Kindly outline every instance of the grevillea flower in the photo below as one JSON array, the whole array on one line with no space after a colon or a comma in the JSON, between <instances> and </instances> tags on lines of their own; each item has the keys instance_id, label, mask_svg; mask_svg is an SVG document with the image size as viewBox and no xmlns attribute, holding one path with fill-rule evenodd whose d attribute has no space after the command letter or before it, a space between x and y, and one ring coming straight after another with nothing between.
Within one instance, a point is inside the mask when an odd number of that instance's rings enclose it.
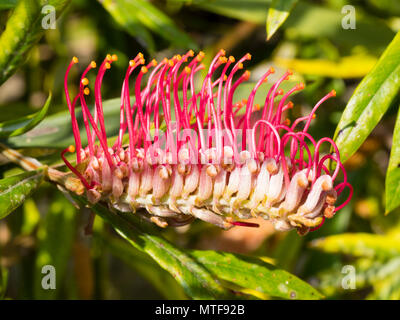
<instances>
[{"instance_id":1,"label":"grevillea flower","mask_svg":"<svg viewBox=\"0 0 400 320\"><path fill-rule=\"evenodd\" d=\"M304 88L301 83L284 93L279 87L292 74L288 70L267 92L263 108L254 104L255 93L274 71L271 67L257 82L247 99L234 103L234 94L239 85L249 79L250 71L242 71L244 62L252 57L248 53L236 62L234 56L227 57L221 49L212 61L202 82L198 84L199 71L206 67L201 63L204 56L202 51L195 57L193 51L164 60L159 64L154 60L147 64L140 53L130 62L122 83L119 134L114 144L108 144L102 104L101 87L105 73L116 59L116 55L108 55L100 65L94 85L95 108L92 115L85 98L89 93L87 73L97 65L91 61L80 78L79 92L71 102L67 82L69 70L79 60L74 57L68 67L65 77L65 91L76 145L62 151L62 157L79 182L69 186L74 191L86 195L91 204L101 201L118 210L139 213L161 227L184 225L197 218L227 229L233 226L258 226L241 220L256 217L269 218L277 230L285 231L296 227L301 235L319 227L349 202L353 192L340 159L339 151L333 140L325 137L317 141L307 132L318 108L325 100L336 95L334 90L322 98L306 116L295 119L292 124L283 116L294 105L286 100L293 93ZM75 109L79 102L82 108L83 123L86 130L88 146L82 146ZM335 207L337 197L347 186L350 190L347 200ZM66 160L65 152L76 152L76 167ZM322 155L320 151L322 145L328 145L334 152ZM131 74L137 75L134 83L130 83ZM254 120L254 111L258 111L258 118ZM337 182L339 174L343 181Z\"/></svg>"}]
</instances>

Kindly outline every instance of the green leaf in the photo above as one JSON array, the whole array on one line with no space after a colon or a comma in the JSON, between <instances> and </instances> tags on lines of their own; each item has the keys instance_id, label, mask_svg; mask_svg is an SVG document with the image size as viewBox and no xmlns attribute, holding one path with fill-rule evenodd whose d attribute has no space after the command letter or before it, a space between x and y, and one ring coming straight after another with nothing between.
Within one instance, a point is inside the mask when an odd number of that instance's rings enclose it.
<instances>
[{"instance_id":1,"label":"green leaf","mask_svg":"<svg viewBox=\"0 0 400 320\"><path fill-rule=\"evenodd\" d=\"M242 255L224 252L208 251L195 250L190 253L211 272L221 279L235 284L243 288L251 289L275 297L290 299L320 299L324 297L315 289L310 285L286 271L275 267L257 258L253 258Z\"/></svg>"},{"instance_id":2,"label":"green leaf","mask_svg":"<svg viewBox=\"0 0 400 320\"><path fill-rule=\"evenodd\" d=\"M137 37L140 41L144 42L144 46L148 48L150 52L155 52L155 45L152 36L140 21L137 15L133 12L127 11L124 5L124 3L122 0L121 2L112 0L104 0L100 2L103 6L110 14L118 24L122 26L128 33L134 37Z\"/></svg>"},{"instance_id":3,"label":"green leaf","mask_svg":"<svg viewBox=\"0 0 400 320\"><path fill-rule=\"evenodd\" d=\"M44 178L44 174L43 170L39 169L34 171L25 172L11 177L5 178L0 180L0 219L5 217L21 205L25 200L28 197L36 190Z\"/></svg>"},{"instance_id":4,"label":"green leaf","mask_svg":"<svg viewBox=\"0 0 400 320\"><path fill-rule=\"evenodd\" d=\"M380 235L364 233L348 233L346 234L335 235L314 240L310 243L312 247L328 253L333 253L348 254L357 257L367 257L381 259L394 257L400 255L400 238L392 235Z\"/></svg>"},{"instance_id":5,"label":"green leaf","mask_svg":"<svg viewBox=\"0 0 400 320\"><path fill-rule=\"evenodd\" d=\"M0 10L2 10L11 9L15 7L17 3L17 0L1 0L0 3Z\"/></svg>"},{"instance_id":6,"label":"green leaf","mask_svg":"<svg viewBox=\"0 0 400 320\"><path fill-rule=\"evenodd\" d=\"M395 128L394 129L392 146L390 154L390 158L388 168L386 173L385 188L385 210L386 214L398 207L400 204L400 112L398 112Z\"/></svg>"},{"instance_id":7,"label":"green leaf","mask_svg":"<svg viewBox=\"0 0 400 320\"><path fill-rule=\"evenodd\" d=\"M57 191L57 195L53 194L51 205L45 217L41 221L37 234L38 240L36 261L35 262L34 285L34 299L54 299L58 297L63 285L70 255L75 232L75 224L76 210L68 200ZM49 274L49 271L42 273L42 268L47 265L52 265L55 269L56 283L56 290L47 289L42 287L42 281L48 283L44 277Z\"/></svg>"},{"instance_id":8,"label":"green leaf","mask_svg":"<svg viewBox=\"0 0 400 320\"><path fill-rule=\"evenodd\" d=\"M397 94L400 87L400 31L385 51L371 72L363 79L354 92L343 113L336 130L334 139L341 153L341 160L345 161L351 157L361 145L380 120L389 107L393 100Z\"/></svg>"},{"instance_id":9,"label":"green leaf","mask_svg":"<svg viewBox=\"0 0 400 320\"><path fill-rule=\"evenodd\" d=\"M56 16L58 19L70 0L52 0L48 1L36 0L20 0L14 10L7 22L6 27L0 38L0 84L7 80L25 60L27 55L30 50L39 40L45 31L42 25L42 19L44 16L41 11L44 5L52 5L56 10Z\"/></svg>"},{"instance_id":10,"label":"green leaf","mask_svg":"<svg viewBox=\"0 0 400 320\"><path fill-rule=\"evenodd\" d=\"M233 298L233 296L227 289L223 288L205 268L190 256L174 246L157 232L149 226L147 222L141 221L137 216L130 213L114 212L110 211L98 203L90 209L100 216L112 225L120 235L136 248L145 252L153 258L162 268L166 270L181 284L187 295L195 299L220 299ZM85 205L89 204L84 198L72 195L77 201Z\"/></svg>"},{"instance_id":11,"label":"green leaf","mask_svg":"<svg viewBox=\"0 0 400 320\"><path fill-rule=\"evenodd\" d=\"M138 22L172 43L175 47L197 49L197 44L184 32L179 29L175 24L173 20L152 4L145 0L137 0L133 1L125 0L113 0L113 6L118 13L125 12L118 20L118 22L126 21L125 25L130 23L126 17L130 17L130 20ZM107 7L110 7L110 2L108 1Z\"/></svg>"},{"instance_id":12,"label":"green leaf","mask_svg":"<svg viewBox=\"0 0 400 320\"><path fill-rule=\"evenodd\" d=\"M268 11L266 26L267 34L267 40L269 40L278 29L287 19L291 11L298 1L299 0L273 0Z\"/></svg>"},{"instance_id":13,"label":"green leaf","mask_svg":"<svg viewBox=\"0 0 400 320\"><path fill-rule=\"evenodd\" d=\"M123 261L147 280L162 294L164 298L176 300L187 299L187 297L182 288L174 278L166 271L162 268L151 258L143 252L130 245L124 241L99 232L95 233L96 239L99 239L103 243L105 247L109 249L111 254L117 257Z\"/></svg>"},{"instance_id":14,"label":"green leaf","mask_svg":"<svg viewBox=\"0 0 400 320\"><path fill-rule=\"evenodd\" d=\"M178 2L182 2L188 5L193 5L205 10L218 14L237 19L256 23L260 24L264 24L266 20L268 7L270 0L245 0L247 1L239 0L215 0L211 1L207 0L175 0Z\"/></svg>"},{"instance_id":15,"label":"green leaf","mask_svg":"<svg viewBox=\"0 0 400 320\"><path fill-rule=\"evenodd\" d=\"M21 118L0 123L0 138L16 136L23 134L27 132L33 128L41 122L45 117L49 108L51 100L51 93L50 93L43 108L38 112Z\"/></svg>"}]
</instances>

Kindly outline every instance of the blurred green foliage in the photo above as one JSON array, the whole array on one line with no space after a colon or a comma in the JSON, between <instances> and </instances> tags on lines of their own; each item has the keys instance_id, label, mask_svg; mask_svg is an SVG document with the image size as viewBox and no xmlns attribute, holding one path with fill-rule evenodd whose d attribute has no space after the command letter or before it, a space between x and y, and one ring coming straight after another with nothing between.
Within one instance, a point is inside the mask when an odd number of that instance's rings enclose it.
<instances>
[{"instance_id":1,"label":"blurred green foliage","mask_svg":"<svg viewBox=\"0 0 400 320\"><path fill-rule=\"evenodd\" d=\"M76 209L65 196L48 183L43 183L39 173L24 173L1 155L0 210L0 228L0 298L26 299L157 298L175 299L196 298L302 298L400 299L399 249L400 224L398 187L400 183L398 171L399 125L393 133L399 104L399 54L400 8L397 1L359 0L302 0L290 2L262 0L151 0L48 1L0 0L0 84L0 133L2 142L48 165L60 164L59 151L71 143L72 137L63 90L64 72L72 56L78 56L82 66L92 60L99 61L108 53L117 53L119 58L105 78L102 89L108 134L115 135L119 126L119 95L127 62L139 52L158 59L191 49L202 49L209 57L222 47L235 57L250 52L253 58L246 66L255 75L272 65L281 73L287 67L294 69L293 81L306 83L306 89L294 97L295 107L291 112L296 116L311 108L327 92L335 88L338 97L325 103L311 130L316 137L333 136L335 132L355 192L352 202L322 228L302 238L293 232L275 234L267 223L255 233L248 233L239 228L226 232L197 221L188 228L158 230L131 216L117 215L100 206L94 209L99 216L95 219L93 237L82 234L91 216L87 209ZM40 287L43 264L53 264L57 271L57 290L47 292ZM42 6L48 3L56 6L57 29L41 29ZM356 14L356 29L343 29L342 24L344 5L354 5ZM351 265L355 271L355 287L343 288L344 267ZM237 98L246 97L251 88L251 83L242 88ZM71 70L71 81L78 83L80 68ZM77 197L72 203L85 201ZM49 91L53 92L50 105ZM385 211L394 211L385 217Z\"/></svg>"}]
</instances>

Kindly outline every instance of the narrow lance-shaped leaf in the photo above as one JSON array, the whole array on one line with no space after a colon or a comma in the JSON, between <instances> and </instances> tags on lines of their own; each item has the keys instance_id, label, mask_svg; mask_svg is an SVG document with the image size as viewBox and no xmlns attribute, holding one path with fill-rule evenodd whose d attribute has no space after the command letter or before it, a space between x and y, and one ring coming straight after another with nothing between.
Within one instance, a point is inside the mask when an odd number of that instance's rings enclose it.
<instances>
[{"instance_id":1,"label":"narrow lance-shaped leaf","mask_svg":"<svg viewBox=\"0 0 400 320\"><path fill-rule=\"evenodd\" d=\"M290 13L293 8L298 1L299 0L273 0L268 11L266 26L267 34L267 40L269 40L273 35L286 20Z\"/></svg>"},{"instance_id":2,"label":"narrow lance-shaped leaf","mask_svg":"<svg viewBox=\"0 0 400 320\"><path fill-rule=\"evenodd\" d=\"M389 163L388 168L386 173L385 190L385 208L386 214L398 207L400 204L400 112L398 112L396 123L394 130L391 150Z\"/></svg>"},{"instance_id":3,"label":"narrow lance-shaped leaf","mask_svg":"<svg viewBox=\"0 0 400 320\"><path fill-rule=\"evenodd\" d=\"M377 124L387 110L397 94L400 87L400 31L385 51L374 68L362 81L358 86L353 94L344 111L335 132L335 140L338 147L341 152L341 161L345 161L354 154Z\"/></svg>"},{"instance_id":4,"label":"narrow lance-shaped leaf","mask_svg":"<svg viewBox=\"0 0 400 320\"><path fill-rule=\"evenodd\" d=\"M186 33L182 31L175 25L174 21L163 12L149 2L144 0L137 0L133 1L123 0L114 0L113 5L117 7L119 12L125 12L134 19L140 22L144 26L171 42L174 45L178 47L196 49L197 45ZM122 17L118 20L124 19Z\"/></svg>"},{"instance_id":5,"label":"narrow lance-shaped leaf","mask_svg":"<svg viewBox=\"0 0 400 320\"><path fill-rule=\"evenodd\" d=\"M118 24L122 26L129 34L139 39L139 42L144 42L144 46L148 48L150 52L155 52L155 45L152 36L148 30L143 26L137 17L134 13L125 9L124 6L119 5L119 3L112 0L104 0L100 2L103 6L110 14Z\"/></svg>"},{"instance_id":6,"label":"narrow lance-shaped leaf","mask_svg":"<svg viewBox=\"0 0 400 320\"><path fill-rule=\"evenodd\" d=\"M45 104L41 110L31 115L26 116L19 119L13 120L8 121L0 123L0 138L16 136L23 134L27 132L33 128L41 122L45 117L49 108L51 101L51 92L47 99Z\"/></svg>"},{"instance_id":7,"label":"narrow lance-shaped leaf","mask_svg":"<svg viewBox=\"0 0 400 320\"><path fill-rule=\"evenodd\" d=\"M137 216L120 212L116 213L108 210L104 206L97 204L90 208L96 213L112 225L123 238L138 249L144 251L154 259L161 267L169 272L183 287L187 295L195 299L225 299L234 297L227 289L223 288L205 268L189 255L174 246L148 226L146 222L140 221ZM84 198L73 195L74 198L79 202L86 205L88 204Z\"/></svg>"},{"instance_id":8,"label":"narrow lance-shaped leaf","mask_svg":"<svg viewBox=\"0 0 400 320\"><path fill-rule=\"evenodd\" d=\"M320 299L324 297L315 289L310 285L286 271L275 267L259 259L248 257L242 255L224 252L194 250L190 253L211 272L221 279L235 284L243 288L251 289L274 297L278 297L288 299Z\"/></svg>"},{"instance_id":9,"label":"narrow lance-shaped leaf","mask_svg":"<svg viewBox=\"0 0 400 320\"><path fill-rule=\"evenodd\" d=\"M25 200L28 197L36 190L44 178L44 174L43 170L39 169L34 171L27 172L6 178L0 180L0 219L4 218L22 204Z\"/></svg>"},{"instance_id":10,"label":"narrow lance-shaped leaf","mask_svg":"<svg viewBox=\"0 0 400 320\"><path fill-rule=\"evenodd\" d=\"M57 19L61 14L69 2L69 0L51 0L47 1L33 0L20 0L16 6L12 14L8 20L5 29L1 35L0 40L0 84L7 80L24 61L29 51L39 40L45 31L42 25L42 19L44 16L41 9L46 5L52 5L56 10L55 15Z\"/></svg>"}]
</instances>

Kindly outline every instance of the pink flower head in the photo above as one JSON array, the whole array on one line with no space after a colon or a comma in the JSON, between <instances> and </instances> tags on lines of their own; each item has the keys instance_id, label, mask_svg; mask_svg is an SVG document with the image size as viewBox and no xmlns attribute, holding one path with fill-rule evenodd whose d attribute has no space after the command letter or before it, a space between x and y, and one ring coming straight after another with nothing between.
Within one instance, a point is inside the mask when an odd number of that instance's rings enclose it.
<instances>
[{"instance_id":1,"label":"pink flower head","mask_svg":"<svg viewBox=\"0 0 400 320\"><path fill-rule=\"evenodd\" d=\"M196 57L192 49L183 56L177 55L158 64L154 59L147 65L141 52L130 62L122 83L120 110L120 127L118 137L112 146L107 139L101 93L101 85L105 72L118 57L109 54L100 65L94 86L95 109L91 113L85 99L89 94L87 73L97 65L92 61L82 74L78 93L71 103L67 83L68 72L78 59L73 58L65 74L65 92L76 144L63 151L62 156L66 164L85 186L88 200L92 203L102 201L119 210L133 212L138 208L145 208L137 213L162 227L182 225L198 218L226 229L236 225L245 226L257 226L257 224L237 220L260 216L271 221L277 230L285 231L296 227L301 234L317 229L350 201L353 190L340 159L339 151L333 140L326 137L316 141L307 131L318 108L327 99L336 95L333 90L318 102L308 115L295 119L292 124L283 116L293 105L288 99L291 94L304 88L304 84L298 84L285 93L279 87L292 73L288 70L267 92L263 108L254 103L256 92L274 71L271 67L258 81L248 97L240 102L234 102L234 94L239 85L249 79L250 71L242 71L244 62L252 57L248 53L236 62L234 57L225 57L225 50L220 50L211 62L202 83L198 84L199 71L206 67L201 63L205 53L200 52ZM83 120L88 142L86 147L82 146L75 109L77 103L81 103ZM335 206L337 197L348 186L350 194L344 203ZM76 151L76 167L65 160L64 153ZM332 153L321 155L321 145L331 145ZM137 78L130 83L132 73ZM329 162L334 163L333 169L329 169ZM342 182L337 182L340 171Z\"/></svg>"}]
</instances>

